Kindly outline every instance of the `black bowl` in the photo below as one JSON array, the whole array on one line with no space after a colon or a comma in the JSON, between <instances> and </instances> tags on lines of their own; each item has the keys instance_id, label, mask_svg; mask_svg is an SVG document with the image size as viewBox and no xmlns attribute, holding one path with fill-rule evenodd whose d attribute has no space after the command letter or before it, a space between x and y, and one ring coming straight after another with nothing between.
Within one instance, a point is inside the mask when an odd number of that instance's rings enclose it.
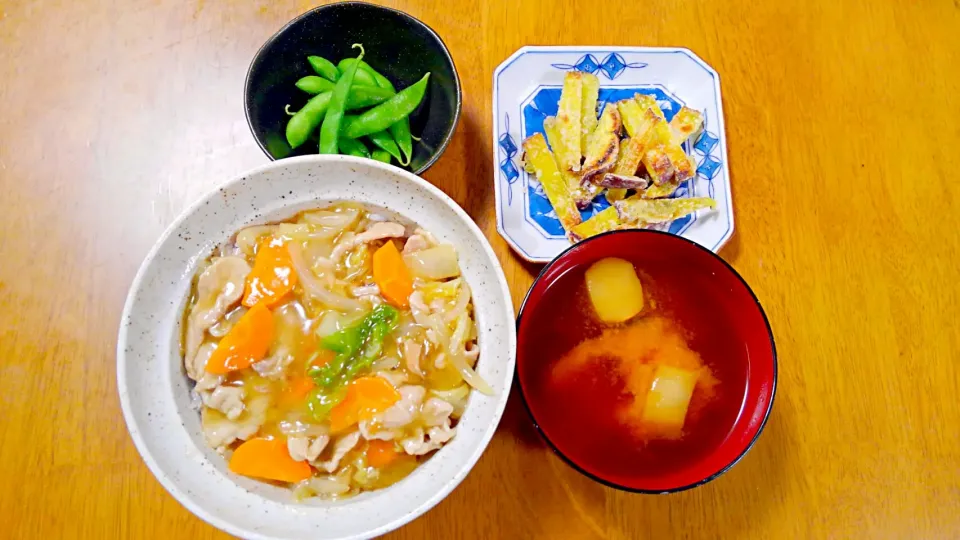
<instances>
[{"instance_id":1,"label":"black bowl","mask_svg":"<svg viewBox=\"0 0 960 540\"><path fill-rule=\"evenodd\" d=\"M248 71L245 86L245 110L248 124L261 149L272 159L317 153L317 134L295 150L290 148L285 138L285 127L289 118L284 109L298 110L311 97L294 86L301 77L315 74L306 59L310 55L322 56L335 63L344 58L357 56L358 50L350 46L355 43L363 44L365 51L364 60L391 81L399 91L418 81L427 72L431 73L427 92L420 106L410 115L411 133L422 140L414 142L410 168L416 174L423 172L437 160L453 136L461 108L461 92L459 79L451 55L439 36L422 22L400 11L361 2L345 2L318 7L301 15L282 28L264 44L255 56Z\"/></svg>"}]
</instances>

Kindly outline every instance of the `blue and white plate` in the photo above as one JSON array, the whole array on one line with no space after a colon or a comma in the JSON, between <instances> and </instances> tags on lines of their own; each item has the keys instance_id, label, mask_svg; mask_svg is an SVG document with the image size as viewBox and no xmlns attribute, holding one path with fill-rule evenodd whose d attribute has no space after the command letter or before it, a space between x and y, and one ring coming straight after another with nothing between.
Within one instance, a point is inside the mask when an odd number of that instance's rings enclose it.
<instances>
[{"instance_id":1,"label":"blue and white plate","mask_svg":"<svg viewBox=\"0 0 960 540\"><path fill-rule=\"evenodd\" d=\"M556 114L564 76L567 71L578 70L595 74L600 80L600 106L641 93L655 96L668 121L684 105L705 113L705 128L698 140L685 143L684 148L697 164L697 176L679 187L674 197L710 196L717 200L717 208L653 227L680 235L716 251L732 236L734 225L719 77L713 69L688 49L632 47L548 47L528 46L520 49L500 65L494 73L493 125L497 230L523 258L533 262L549 262L570 245L536 177L522 171L520 143L523 139L543 130L543 119ZM608 205L601 195L583 214L584 221Z\"/></svg>"}]
</instances>

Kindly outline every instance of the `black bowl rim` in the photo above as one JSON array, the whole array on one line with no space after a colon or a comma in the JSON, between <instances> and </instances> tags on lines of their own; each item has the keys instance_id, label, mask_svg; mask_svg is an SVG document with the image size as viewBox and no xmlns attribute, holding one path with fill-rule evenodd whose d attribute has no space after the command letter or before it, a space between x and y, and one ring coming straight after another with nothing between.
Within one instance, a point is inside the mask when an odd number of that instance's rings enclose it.
<instances>
[{"instance_id":1,"label":"black bowl rim","mask_svg":"<svg viewBox=\"0 0 960 540\"><path fill-rule=\"evenodd\" d=\"M427 161L420 168L411 171L414 175L419 175L431 167L444 152L454 136L460 118L462 106L462 90L459 74L449 48L436 31L422 21L407 13L396 9L367 2L353 1L347 1L318 6L303 13L288 22L263 43L252 58L245 77L244 90L244 112L248 127L254 139L265 155L272 161L278 160L268 150L263 142L254 129L250 116L250 109L249 102L251 77L254 66L267 47L302 19L329 8L350 5L359 5L379 9L399 16L419 25L439 43L440 49L449 62L452 69L455 86L455 97L456 105L450 128L444 137L442 142Z\"/></svg>"},{"instance_id":2,"label":"black bowl rim","mask_svg":"<svg viewBox=\"0 0 960 540\"><path fill-rule=\"evenodd\" d=\"M723 264L742 284L753 299L762 317L766 327L772 352L773 372L772 388L769 402L759 429L753 438L735 458L715 472L698 481L677 487L663 490L652 490L628 487L605 479L588 472L563 453L547 436L531 410L519 373L520 354L518 349L515 377L515 385L519 390L522 401L535 428L554 453L575 470L595 481L606 486L626 492L657 495L681 492L703 485L717 478L729 470L740 461L755 444L766 426L771 414L776 394L778 378L778 361L774 337L767 315L755 293L739 273L724 259L712 251L691 240L667 232L643 229L632 229L610 231L591 237L570 246L544 266L526 293L517 317L516 328L519 340L520 325L529 297L546 272L570 252L578 248L582 249L584 245L601 237L618 234L656 234L670 237L693 246L706 253Z\"/></svg>"}]
</instances>

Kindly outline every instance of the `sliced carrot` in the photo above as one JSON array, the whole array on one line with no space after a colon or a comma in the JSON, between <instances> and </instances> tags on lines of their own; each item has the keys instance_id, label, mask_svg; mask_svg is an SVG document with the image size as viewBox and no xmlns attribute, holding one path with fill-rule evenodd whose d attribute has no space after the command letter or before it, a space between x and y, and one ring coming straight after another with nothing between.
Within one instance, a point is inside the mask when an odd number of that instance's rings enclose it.
<instances>
[{"instance_id":1,"label":"sliced carrot","mask_svg":"<svg viewBox=\"0 0 960 540\"><path fill-rule=\"evenodd\" d=\"M274 333L274 322L272 312L264 304L257 304L245 313L221 340L206 364L206 371L215 374L225 374L232 371L247 368L252 364L264 358L269 349Z\"/></svg>"},{"instance_id":2,"label":"sliced carrot","mask_svg":"<svg viewBox=\"0 0 960 540\"><path fill-rule=\"evenodd\" d=\"M373 440L368 442L368 447L366 453L366 457L367 465L376 468L384 468L393 462L399 455L392 441Z\"/></svg>"},{"instance_id":3,"label":"sliced carrot","mask_svg":"<svg viewBox=\"0 0 960 540\"><path fill-rule=\"evenodd\" d=\"M398 391L389 382L382 378L374 376L357 378L349 386L345 397L342 402L333 408L329 414L331 432L338 432L350 427L362 420L368 419L385 410L397 402L401 397Z\"/></svg>"},{"instance_id":4,"label":"sliced carrot","mask_svg":"<svg viewBox=\"0 0 960 540\"><path fill-rule=\"evenodd\" d=\"M271 307L277 303L288 293L293 289L297 281L297 277L289 251L284 241L274 238L269 238L260 244L252 269L245 282L245 294L243 300L243 305L250 307L263 302L267 307Z\"/></svg>"},{"instance_id":5,"label":"sliced carrot","mask_svg":"<svg viewBox=\"0 0 960 540\"><path fill-rule=\"evenodd\" d=\"M306 375L302 375L290 380L284 388L280 398L280 405L285 406L291 406L301 402L306 399L310 392L314 389L316 385L313 379Z\"/></svg>"},{"instance_id":6,"label":"sliced carrot","mask_svg":"<svg viewBox=\"0 0 960 540\"><path fill-rule=\"evenodd\" d=\"M382 295L391 303L400 308L407 308L408 300L413 291L413 281L409 270L406 266L401 255L393 241L388 241L376 251L373 256L372 267L374 279Z\"/></svg>"},{"instance_id":7,"label":"sliced carrot","mask_svg":"<svg viewBox=\"0 0 960 540\"><path fill-rule=\"evenodd\" d=\"M254 438L243 443L234 451L229 463L229 468L232 472L246 476L270 480L289 482L298 482L309 478L312 473L310 465L304 461L296 461L290 456L285 439Z\"/></svg>"},{"instance_id":8,"label":"sliced carrot","mask_svg":"<svg viewBox=\"0 0 960 540\"><path fill-rule=\"evenodd\" d=\"M310 360L308 367L321 367L329 362L335 358L335 352L325 349L320 349L317 353L315 357Z\"/></svg>"}]
</instances>

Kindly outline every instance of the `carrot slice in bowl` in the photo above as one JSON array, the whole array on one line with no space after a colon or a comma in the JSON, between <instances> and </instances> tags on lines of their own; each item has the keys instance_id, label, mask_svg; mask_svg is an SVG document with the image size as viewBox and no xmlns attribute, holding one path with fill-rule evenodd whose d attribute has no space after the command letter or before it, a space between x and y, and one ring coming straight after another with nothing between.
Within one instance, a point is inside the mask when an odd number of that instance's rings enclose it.
<instances>
[{"instance_id":1,"label":"carrot slice in bowl","mask_svg":"<svg viewBox=\"0 0 960 540\"><path fill-rule=\"evenodd\" d=\"M388 241L373 254L372 268L374 280L383 296L392 304L401 308L407 308L409 296L413 293L413 280L407 267L394 242Z\"/></svg>"},{"instance_id":2,"label":"carrot slice in bowl","mask_svg":"<svg viewBox=\"0 0 960 540\"><path fill-rule=\"evenodd\" d=\"M332 409L329 416L331 431L335 433L342 431L352 426L361 420L366 420L385 410L400 400L400 394L389 382L382 378L374 376L356 378L349 386L344 400Z\"/></svg>"},{"instance_id":3,"label":"carrot slice in bowl","mask_svg":"<svg viewBox=\"0 0 960 540\"><path fill-rule=\"evenodd\" d=\"M260 243L253 267L245 282L245 292L242 305L249 307L262 303L269 307L275 306L288 292L292 291L297 282L297 277L290 254L285 241L274 238L270 238Z\"/></svg>"},{"instance_id":4,"label":"carrot slice in bowl","mask_svg":"<svg viewBox=\"0 0 960 540\"><path fill-rule=\"evenodd\" d=\"M394 441L370 440L366 452L366 460L368 466L381 469L393 463L399 455L396 449Z\"/></svg>"},{"instance_id":5,"label":"carrot slice in bowl","mask_svg":"<svg viewBox=\"0 0 960 540\"><path fill-rule=\"evenodd\" d=\"M229 463L229 468L232 472L246 476L263 479L287 482L298 482L309 478L313 472L310 466L306 461L296 461L290 456L285 439L254 438L242 443L234 452Z\"/></svg>"},{"instance_id":6,"label":"carrot slice in bowl","mask_svg":"<svg viewBox=\"0 0 960 540\"><path fill-rule=\"evenodd\" d=\"M264 304L259 303L245 313L221 340L213 352L206 365L205 370L210 373L217 374L225 374L236 370L243 369L264 358L269 349L274 333L274 322L272 313Z\"/></svg>"}]
</instances>

